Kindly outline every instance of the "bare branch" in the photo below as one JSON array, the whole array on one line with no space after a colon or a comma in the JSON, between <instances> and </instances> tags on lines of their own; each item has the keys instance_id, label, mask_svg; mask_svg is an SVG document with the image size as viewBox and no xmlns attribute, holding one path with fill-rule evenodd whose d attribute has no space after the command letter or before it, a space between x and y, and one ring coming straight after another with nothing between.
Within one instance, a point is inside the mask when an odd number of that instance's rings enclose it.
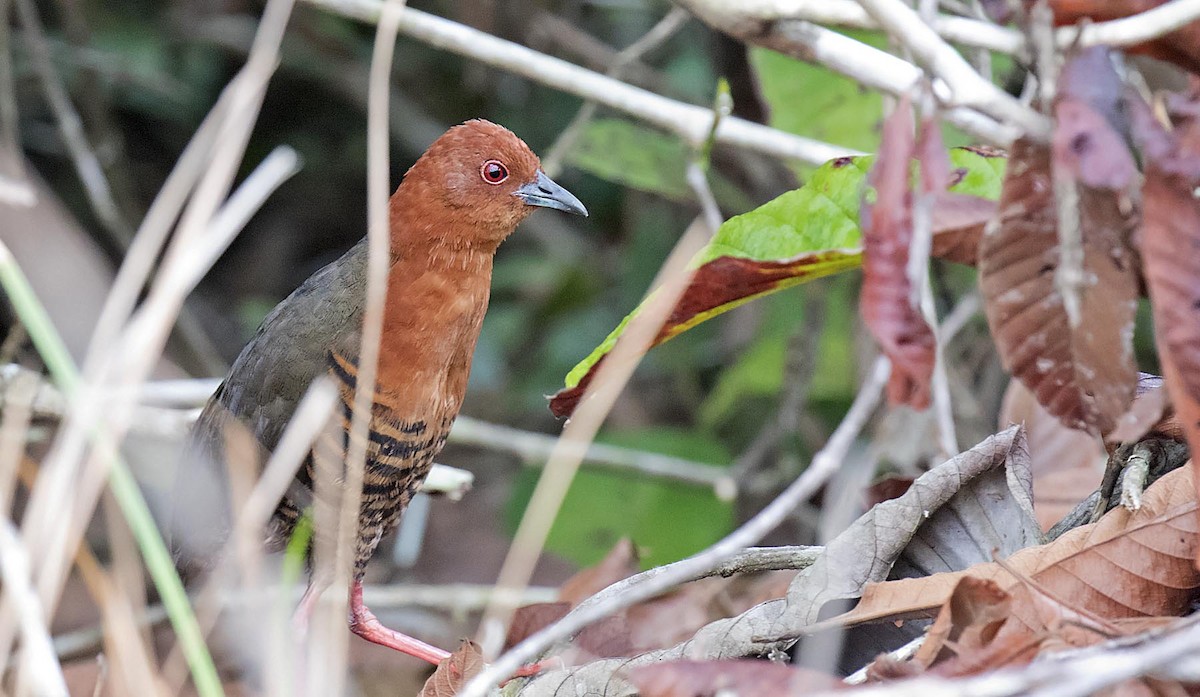
<instances>
[{"instance_id":1,"label":"bare branch","mask_svg":"<svg viewBox=\"0 0 1200 697\"><path fill-rule=\"evenodd\" d=\"M809 21L790 19L768 20L742 13L743 5L716 0L676 0L711 26L747 43L772 49L799 59L822 65L867 87L896 96L913 93L923 76L921 69L896 56ZM1019 135L1018 129L1009 124L1004 124L972 108L956 107L945 111L944 118L966 132L993 144L1006 146Z\"/></svg>"},{"instance_id":2,"label":"bare branch","mask_svg":"<svg viewBox=\"0 0 1200 697\"><path fill-rule=\"evenodd\" d=\"M898 41L935 77L944 81L950 91L949 96L940 94L935 85L935 94L945 105L973 107L1004 123L1018 124L1028 135L1041 139L1048 139L1050 131L1049 121L1043 116L1025 106L977 73L955 49L940 38L934 30L911 8L899 0L859 0L860 4Z\"/></svg>"},{"instance_id":3,"label":"bare branch","mask_svg":"<svg viewBox=\"0 0 1200 697\"><path fill-rule=\"evenodd\" d=\"M107 231L120 248L126 248L132 236L132 229L117 205L107 178L93 148L88 141L79 115L72 104L66 89L54 68L48 43L34 4L32 0L15 0L18 17L25 29L30 46L30 52L34 67L40 78L49 104L57 119L60 132L93 209Z\"/></svg>"},{"instance_id":4,"label":"bare branch","mask_svg":"<svg viewBox=\"0 0 1200 697\"><path fill-rule=\"evenodd\" d=\"M847 452L877 405L890 371L890 362L884 357L879 357L846 415L823 449L816 454L806 471L765 508L731 534L707 549L687 559L643 573L639 581L612 592L610 587L582 603L560 621L536 633L520 643L479 674L462 689L459 697L483 697L489 688L513 674L518 668L558 642L572 636L590 624L617 611L653 597L720 564L761 538L780 523L802 502L811 497L840 466Z\"/></svg>"},{"instance_id":5,"label":"bare branch","mask_svg":"<svg viewBox=\"0 0 1200 697\"><path fill-rule=\"evenodd\" d=\"M1056 40L1060 49L1077 44L1081 47L1097 45L1124 46L1152 40L1179 29L1200 18L1200 0L1172 0L1144 12L1119 19L1085 25L1080 28L1060 28L1056 34Z\"/></svg>"},{"instance_id":6,"label":"bare branch","mask_svg":"<svg viewBox=\"0 0 1200 697\"><path fill-rule=\"evenodd\" d=\"M409 8L401 14L399 29L403 34L437 47L463 55L633 116L680 136L693 146L702 143L712 122L712 109L683 103L639 88L452 21ZM717 134L717 142L759 151L769 155L819 164L840 156L860 154L852 150L793 135L742 119L732 117L723 120ZM377 22L382 0L305 0L310 4L367 22Z\"/></svg>"},{"instance_id":7,"label":"bare branch","mask_svg":"<svg viewBox=\"0 0 1200 697\"><path fill-rule=\"evenodd\" d=\"M690 6L705 5L710 12L727 14L731 26L735 22L759 26L774 22L806 21L818 24L866 29L880 29L882 25L855 0L761 0L727 3L716 0L688 0L682 3ZM1126 46L1153 40L1178 29L1200 18L1200 0L1172 0L1141 13L1118 19L1057 29L1056 42L1060 48L1075 46L1083 47L1095 45ZM1029 58L1029 48L1025 39L1019 32L982 20L939 14L929 23L934 32L947 42L1014 55L1024 59Z\"/></svg>"},{"instance_id":8,"label":"bare branch","mask_svg":"<svg viewBox=\"0 0 1200 697\"><path fill-rule=\"evenodd\" d=\"M643 55L659 46L677 32L691 16L685 11L676 7L655 24L647 33L614 56L605 74L613 79L622 79L625 74ZM544 171L552 178L557 177L561 169L561 162L581 136L586 125L594 116L598 106L596 102L590 100L585 102L569 123L560 134L542 161Z\"/></svg>"}]
</instances>

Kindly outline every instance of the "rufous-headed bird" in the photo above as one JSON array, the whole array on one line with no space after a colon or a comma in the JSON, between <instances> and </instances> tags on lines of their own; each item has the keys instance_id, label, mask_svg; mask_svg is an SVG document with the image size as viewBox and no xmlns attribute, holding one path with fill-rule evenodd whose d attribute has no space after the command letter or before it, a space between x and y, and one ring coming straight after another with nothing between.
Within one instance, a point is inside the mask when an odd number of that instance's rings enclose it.
<instances>
[{"instance_id":1,"label":"rufous-headed bird","mask_svg":"<svg viewBox=\"0 0 1200 697\"><path fill-rule=\"evenodd\" d=\"M583 203L541 171L539 158L510 130L480 119L450 128L416 161L390 199L390 259L382 333L350 593L350 630L367 640L437 663L448 653L383 626L361 600L364 570L382 536L391 531L431 468L462 405L474 351L488 303L494 252L537 206L587 216ZM364 239L339 259L315 273L267 316L199 417L191 433L189 458L198 455L221 469L226 426L239 421L268 453L274 448L308 386L318 375L331 374L340 389L342 438L339 447L344 459L351 417L362 333L368 248ZM196 508L219 506L230 497L211 488L228 486L217 476L205 482L185 471L177 479L172 537L182 565L213 552L228 534L228 525L212 524L213 519L229 520L227 507L216 515ZM313 494L314 466L311 454L275 511L266 535L268 548L282 549Z\"/></svg>"}]
</instances>

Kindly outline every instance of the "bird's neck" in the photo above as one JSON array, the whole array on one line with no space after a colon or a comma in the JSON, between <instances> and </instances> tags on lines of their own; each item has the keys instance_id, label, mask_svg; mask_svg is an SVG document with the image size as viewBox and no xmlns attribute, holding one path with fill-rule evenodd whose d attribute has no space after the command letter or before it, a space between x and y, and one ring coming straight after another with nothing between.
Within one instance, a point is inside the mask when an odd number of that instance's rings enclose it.
<instances>
[{"instance_id":1,"label":"bird's neck","mask_svg":"<svg viewBox=\"0 0 1200 697\"><path fill-rule=\"evenodd\" d=\"M439 405L437 412L443 416L456 414L464 394L472 357L488 302L495 245L463 244L453 240L469 239L467 235L436 234L454 231L420 229L426 221L392 217L392 258L389 273L379 370L380 389L398 405ZM425 420L442 417L432 414L411 414Z\"/></svg>"}]
</instances>

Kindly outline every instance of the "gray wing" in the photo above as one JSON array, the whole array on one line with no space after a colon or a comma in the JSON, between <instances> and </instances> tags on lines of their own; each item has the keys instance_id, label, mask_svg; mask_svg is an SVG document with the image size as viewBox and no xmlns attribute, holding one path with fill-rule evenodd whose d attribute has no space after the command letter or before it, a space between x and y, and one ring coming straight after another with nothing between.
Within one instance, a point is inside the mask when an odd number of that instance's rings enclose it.
<instances>
[{"instance_id":1,"label":"gray wing","mask_svg":"<svg viewBox=\"0 0 1200 697\"><path fill-rule=\"evenodd\" d=\"M171 546L181 567L205 567L230 533L231 523L228 487L231 473L224 452L229 427L245 427L261 447L256 468L275 446L311 381L328 370L331 350L350 357L358 354L364 301L367 248L364 239L340 258L312 275L269 314L234 363L226 378L206 405L191 432L175 478L170 527ZM258 471L244 473L244 481L255 481Z\"/></svg>"}]
</instances>

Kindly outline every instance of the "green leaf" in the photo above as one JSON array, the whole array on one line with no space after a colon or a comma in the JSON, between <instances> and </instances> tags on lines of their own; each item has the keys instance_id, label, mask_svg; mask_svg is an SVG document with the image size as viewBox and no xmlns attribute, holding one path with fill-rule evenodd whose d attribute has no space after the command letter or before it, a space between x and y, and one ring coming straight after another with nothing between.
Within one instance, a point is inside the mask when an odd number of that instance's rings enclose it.
<instances>
[{"instance_id":1,"label":"green leaf","mask_svg":"<svg viewBox=\"0 0 1200 697\"><path fill-rule=\"evenodd\" d=\"M640 551L642 565L647 568L673 562L704 549L727 534L735 526L733 503L720 501L710 488L585 468L575 476L561 509L572 513L557 517L547 540L547 549L581 566L588 566L602 559L615 542L624 537L632 539ZM607 432L598 440L610 444L653 451L713 464L727 464L731 458L720 442L706 435L668 427L656 427L631 431ZM519 474L507 512L507 522L513 531L530 497L541 470L525 469Z\"/></svg>"}]
</instances>

